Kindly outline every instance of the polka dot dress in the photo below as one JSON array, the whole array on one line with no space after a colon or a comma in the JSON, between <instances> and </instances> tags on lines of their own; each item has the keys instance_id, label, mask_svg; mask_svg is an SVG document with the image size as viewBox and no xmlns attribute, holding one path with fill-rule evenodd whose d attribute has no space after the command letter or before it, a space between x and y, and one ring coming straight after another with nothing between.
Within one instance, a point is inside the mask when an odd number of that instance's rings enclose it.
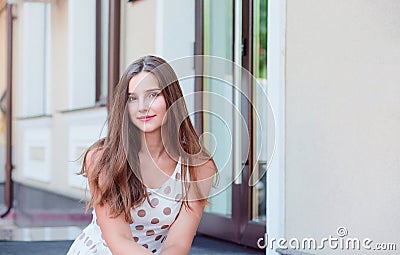
<instances>
[{"instance_id":1,"label":"polka dot dress","mask_svg":"<svg viewBox=\"0 0 400 255\"><path fill-rule=\"evenodd\" d=\"M147 188L149 195L149 201L146 200L141 206L131 210L133 222L130 226L133 238L136 242L149 250L155 254L160 254L163 243L167 236L169 228L176 218L180 209L182 202L182 186L180 169L181 169L180 160L171 176L161 187L155 189ZM93 211L93 220L76 239L68 251L67 255L89 254L108 255L112 254L103 238L100 227L98 226L95 211Z\"/></svg>"}]
</instances>

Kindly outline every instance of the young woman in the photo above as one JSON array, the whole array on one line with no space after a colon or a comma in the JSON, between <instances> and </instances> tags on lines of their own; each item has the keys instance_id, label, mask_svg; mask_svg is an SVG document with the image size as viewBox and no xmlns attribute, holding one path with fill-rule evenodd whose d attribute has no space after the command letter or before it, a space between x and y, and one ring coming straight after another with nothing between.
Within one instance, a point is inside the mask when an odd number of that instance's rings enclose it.
<instances>
[{"instance_id":1,"label":"young woman","mask_svg":"<svg viewBox=\"0 0 400 255\"><path fill-rule=\"evenodd\" d=\"M93 220L76 239L67 254L132 254L136 255L145 254L177 255L188 254L204 208L207 202L207 197L217 172L214 161L199 142L199 138L190 120L177 77L171 66L162 59L154 56L146 56L131 63L123 74L116 88L108 119L108 131L107 136L93 144L85 153L81 174L87 175L91 196L88 206L93 208Z\"/></svg>"}]
</instances>

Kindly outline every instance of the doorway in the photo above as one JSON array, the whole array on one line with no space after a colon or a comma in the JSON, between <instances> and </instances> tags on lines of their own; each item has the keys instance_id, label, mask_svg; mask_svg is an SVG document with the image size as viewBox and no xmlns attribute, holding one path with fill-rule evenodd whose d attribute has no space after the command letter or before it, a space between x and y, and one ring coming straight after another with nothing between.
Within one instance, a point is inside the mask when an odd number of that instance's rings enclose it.
<instances>
[{"instance_id":1,"label":"doorway","mask_svg":"<svg viewBox=\"0 0 400 255\"><path fill-rule=\"evenodd\" d=\"M197 105L203 110L198 128L205 135L203 141L212 153L220 173L219 191L212 194L209 205L206 209L198 232L233 242L257 248L257 240L264 235L266 226L266 197L267 183L265 174L271 152L262 127L268 125L267 118L262 116L268 114L268 107L262 97L266 95L267 87L267 0L244 1L238 0L197 0L196 5L196 55L207 55L197 68L204 75L198 82L196 89L203 91L202 101ZM219 79L209 77L217 72ZM261 109L267 109L264 113Z\"/></svg>"}]
</instances>

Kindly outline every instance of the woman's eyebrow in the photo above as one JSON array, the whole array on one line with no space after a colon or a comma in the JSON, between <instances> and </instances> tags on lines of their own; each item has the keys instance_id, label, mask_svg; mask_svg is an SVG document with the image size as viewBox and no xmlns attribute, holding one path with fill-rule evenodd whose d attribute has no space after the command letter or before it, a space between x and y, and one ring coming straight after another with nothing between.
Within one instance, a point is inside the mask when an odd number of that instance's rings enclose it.
<instances>
[{"instance_id":1,"label":"woman's eyebrow","mask_svg":"<svg viewBox=\"0 0 400 255\"><path fill-rule=\"evenodd\" d=\"M146 90L145 91L145 92L158 91L162 90L159 88L151 88ZM133 95L137 93L134 92L128 92L128 95Z\"/></svg>"},{"instance_id":2,"label":"woman's eyebrow","mask_svg":"<svg viewBox=\"0 0 400 255\"><path fill-rule=\"evenodd\" d=\"M152 88L145 90L145 92L153 91L162 90L159 88Z\"/></svg>"}]
</instances>

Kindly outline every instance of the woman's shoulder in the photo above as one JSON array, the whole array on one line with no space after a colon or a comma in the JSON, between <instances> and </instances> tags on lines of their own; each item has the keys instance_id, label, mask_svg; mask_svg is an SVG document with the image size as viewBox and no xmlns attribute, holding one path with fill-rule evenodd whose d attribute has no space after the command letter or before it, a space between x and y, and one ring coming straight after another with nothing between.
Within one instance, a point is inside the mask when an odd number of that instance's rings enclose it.
<instances>
[{"instance_id":1,"label":"woman's shoulder","mask_svg":"<svg viewBox=\"0 0 400 255\"><path fill-rule=\"evenodd\" d=\"M207 202L212 186L217 183L218 179L218 171L216 165L212 159L207 159L204 163L197 166L193 167L193 174L189 175L194 179L191 178L189 187L188 196L188 201L198 201Z\"/></svg>"},{"instance_id":2,"label":"woman's shoulder","mask_svg":"<svg viewBox=\"0 0 400 255\"><path fill-rule=\"evenodd\" d=\"M200 165L194 167L194 171L196 172L196 176L201 180L202 179L207 179L214 176L216 174L217 170L217 168L215 164L213 159L209 159L202 164L198 164Z\"/></svg>"},{"instance_id":3,"label":"woman's shoulder","mask_svg":"<svg viewBox=\"0 0 400 255\"><path fill-rule=\"evenodd\" d=\"M100 161L103 155L104 148L103 147L101 141L98 141L87 149L87 150L84 157L83 166L85 169L85 171L86 175L90 175L90 174L96 166Z\"/></svg>"}]
</instances>

